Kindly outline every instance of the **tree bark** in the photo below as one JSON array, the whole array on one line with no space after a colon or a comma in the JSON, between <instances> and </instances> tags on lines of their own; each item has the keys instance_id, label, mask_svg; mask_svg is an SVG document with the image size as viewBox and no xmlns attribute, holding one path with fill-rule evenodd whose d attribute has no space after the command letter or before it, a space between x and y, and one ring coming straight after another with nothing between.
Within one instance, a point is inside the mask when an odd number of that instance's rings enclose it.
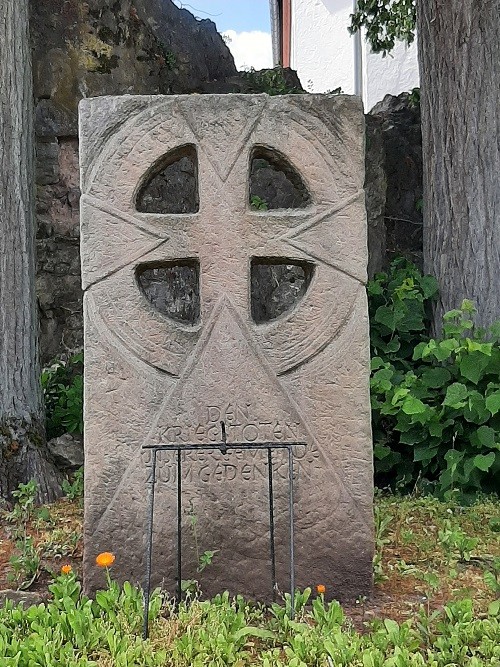
<instances>
[{"instance_id":1,"label":"tree bark","mask_svg":"<svg viewBox=\"0 0 500 667\"><path fill-rule=\"evenodd\" d=\"M436 276L440 289L440 299L435 311L435 332L440 331L442 312L458 307L465 298L472 300L477 308L477 323L485 327L500 318L500 7L500 0L417 0L417 23L420 64L424 170L424 263L426 271Z\"/></svg>"},{"instance_id":2,"label":"tree bark","mask_svg":"<svg viewBox=\"0 0 500 667\"><path fill-rule=\"evenodd\" d=\"M60 493L59 474L49 459L45 441L42 395L40 381L37 334L37 308L35 290L35 235L34 206L33 107L30 48L28 33L28 0L0 0L0 296L0 496L8 499L19 483L35 479L38 484L38 499L43 502L53 499Z\"/></svg>"}]
</instances>

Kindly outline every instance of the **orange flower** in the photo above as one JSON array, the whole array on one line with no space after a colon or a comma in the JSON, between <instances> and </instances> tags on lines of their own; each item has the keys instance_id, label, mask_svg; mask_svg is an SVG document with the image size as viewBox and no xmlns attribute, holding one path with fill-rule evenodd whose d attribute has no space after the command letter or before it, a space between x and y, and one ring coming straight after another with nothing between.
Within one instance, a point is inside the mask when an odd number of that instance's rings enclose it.
<instances>
[{"instance_id":1,"label":"orange flower","mask_svg":"<svg viewBox=\"0 0 500 667\"><path fill-rule=\"evenodd\" d=\"M317 593L321 595L325 593L326 589L325 585L319 584L316 587Z\"/></svg>"},{"instance_id":2,"label":"orange flower","mask_svg":"<svg viewBox=\"0 0 500 667\"><path fill-rule=\"evenodd\" d=\"M96 558L96 564L100 567L109 567L115 562L115 557L113 553L108 552L104 552L99 554Z\"/></svg>"},{"instance_id":3,"label":"orange flower","mask_svg":"<svg viewBox=\"0 0 500 667\"><path fill-rule=\"evenodd\" d=\"M61 574L66 575L72 572L72 566L68 564L61 566Z\"/></svg>"}]
</instances>

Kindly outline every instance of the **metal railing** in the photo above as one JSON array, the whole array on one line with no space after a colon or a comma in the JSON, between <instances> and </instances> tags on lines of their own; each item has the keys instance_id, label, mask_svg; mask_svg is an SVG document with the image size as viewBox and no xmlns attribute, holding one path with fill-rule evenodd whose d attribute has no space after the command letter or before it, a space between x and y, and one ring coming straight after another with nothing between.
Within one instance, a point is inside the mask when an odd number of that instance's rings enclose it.
<instances>
[{"instance_id":1,"label":"metal railing","mask_svg":"<svg viewBox=\"0 0 500 667\"><path fill-rule=\"evenodd\" d=\"M225 422L220 422L221 428L221 442L206 444L160 444L144 445L141 449L152 451L152 473L150 479L150 489L147 519L148 523L146 541L146 569L144 587L144 616L143 635L146 640L149 630L149 608L151 593L152 556L153 548L153 528L157 459L158 453L164 451L177 453L177 460L177 571L176 575L177 587L177 602L182 600L182 544L181 540L182 526L182 453L189 451L217 451L225 455L235 450L267 450L270 551L272 592L274 601L277 588L276 571L274 506L273 450L288 450L288 493L289 527L290 585L290 604L292 617L294 612L295 571L294 544L294 491L293 468L293 447L306 446L304 442L283 443L279 442L243 443L227 443Z\"/></svg>"}]
</instances>

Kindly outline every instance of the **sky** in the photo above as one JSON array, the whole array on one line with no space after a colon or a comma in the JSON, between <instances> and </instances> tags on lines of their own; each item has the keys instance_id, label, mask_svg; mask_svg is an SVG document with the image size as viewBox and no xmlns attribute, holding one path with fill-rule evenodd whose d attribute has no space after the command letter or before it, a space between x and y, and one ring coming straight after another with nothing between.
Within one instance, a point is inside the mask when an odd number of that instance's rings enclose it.
<instances>
[{"instance_id":1,"label":"sky","mask_svg":"<svg viewBox=\"0 0 500 667\"><path fill-rule=\"evenodd\" d=\"M186 8L198 18L208 18L215 22L218 30L224 35L235 60L238 69L248 69L252 67L260 69L272 66L272 51L269 0L186 0L173 0L176 5Z\"/></svg>"}]
</instances>

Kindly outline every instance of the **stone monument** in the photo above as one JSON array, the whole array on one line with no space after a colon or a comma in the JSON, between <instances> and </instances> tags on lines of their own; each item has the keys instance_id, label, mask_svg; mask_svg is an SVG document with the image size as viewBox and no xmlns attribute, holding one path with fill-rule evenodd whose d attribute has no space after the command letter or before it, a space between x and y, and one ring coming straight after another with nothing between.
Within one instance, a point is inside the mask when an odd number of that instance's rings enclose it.
<instances>
[{"instance_id":1,"label":"stone monument","mask_svg":"<svg viewBox=\"0 0 500 667\"><path fill-rule=\"evenodd\" d=\"M100 551L115 552L114 578L144 581L147 504L151 474L151 452L142 450L143 444L207 444L221 442L221 421L225 421L228 443L305 442L294 453L296 586L325 584L328 597L344 599L371 591L373 550L372 461L369 390L369 344L366 293L367 240L364 190L364 121L360 100L347 96L194 95L105 97L83 100L80 106L81 166L81 237L85 322L85 587L90 592L105 582L94 563ZM264 598L270 598L269 541L266 452L238 450L226 453L202 450L182 453L182 515L183 579L196 578L207 595L223 590ZM176 454L166 451L158 455L153 552L153 582L175 593L176 551ZM281 162L308 190L302 206L294 209L256 210L249 203L249 172L252 155L263 155ZM172 213L172 207L149 213L142 193L152 180L179 159L191 159L197 194L189 211ZM286 451L274 453L277 579L280 590L287 590L289 573L287 470ZM254 278L265 282L269 267L293 269L301 284L272 317L268 315ZM148 276L177 282L176 291L167 284L161 308L148 290ZM205 550L216 551L212 564L198 574L198 559Z\"/></svg>"}]
</instances>

